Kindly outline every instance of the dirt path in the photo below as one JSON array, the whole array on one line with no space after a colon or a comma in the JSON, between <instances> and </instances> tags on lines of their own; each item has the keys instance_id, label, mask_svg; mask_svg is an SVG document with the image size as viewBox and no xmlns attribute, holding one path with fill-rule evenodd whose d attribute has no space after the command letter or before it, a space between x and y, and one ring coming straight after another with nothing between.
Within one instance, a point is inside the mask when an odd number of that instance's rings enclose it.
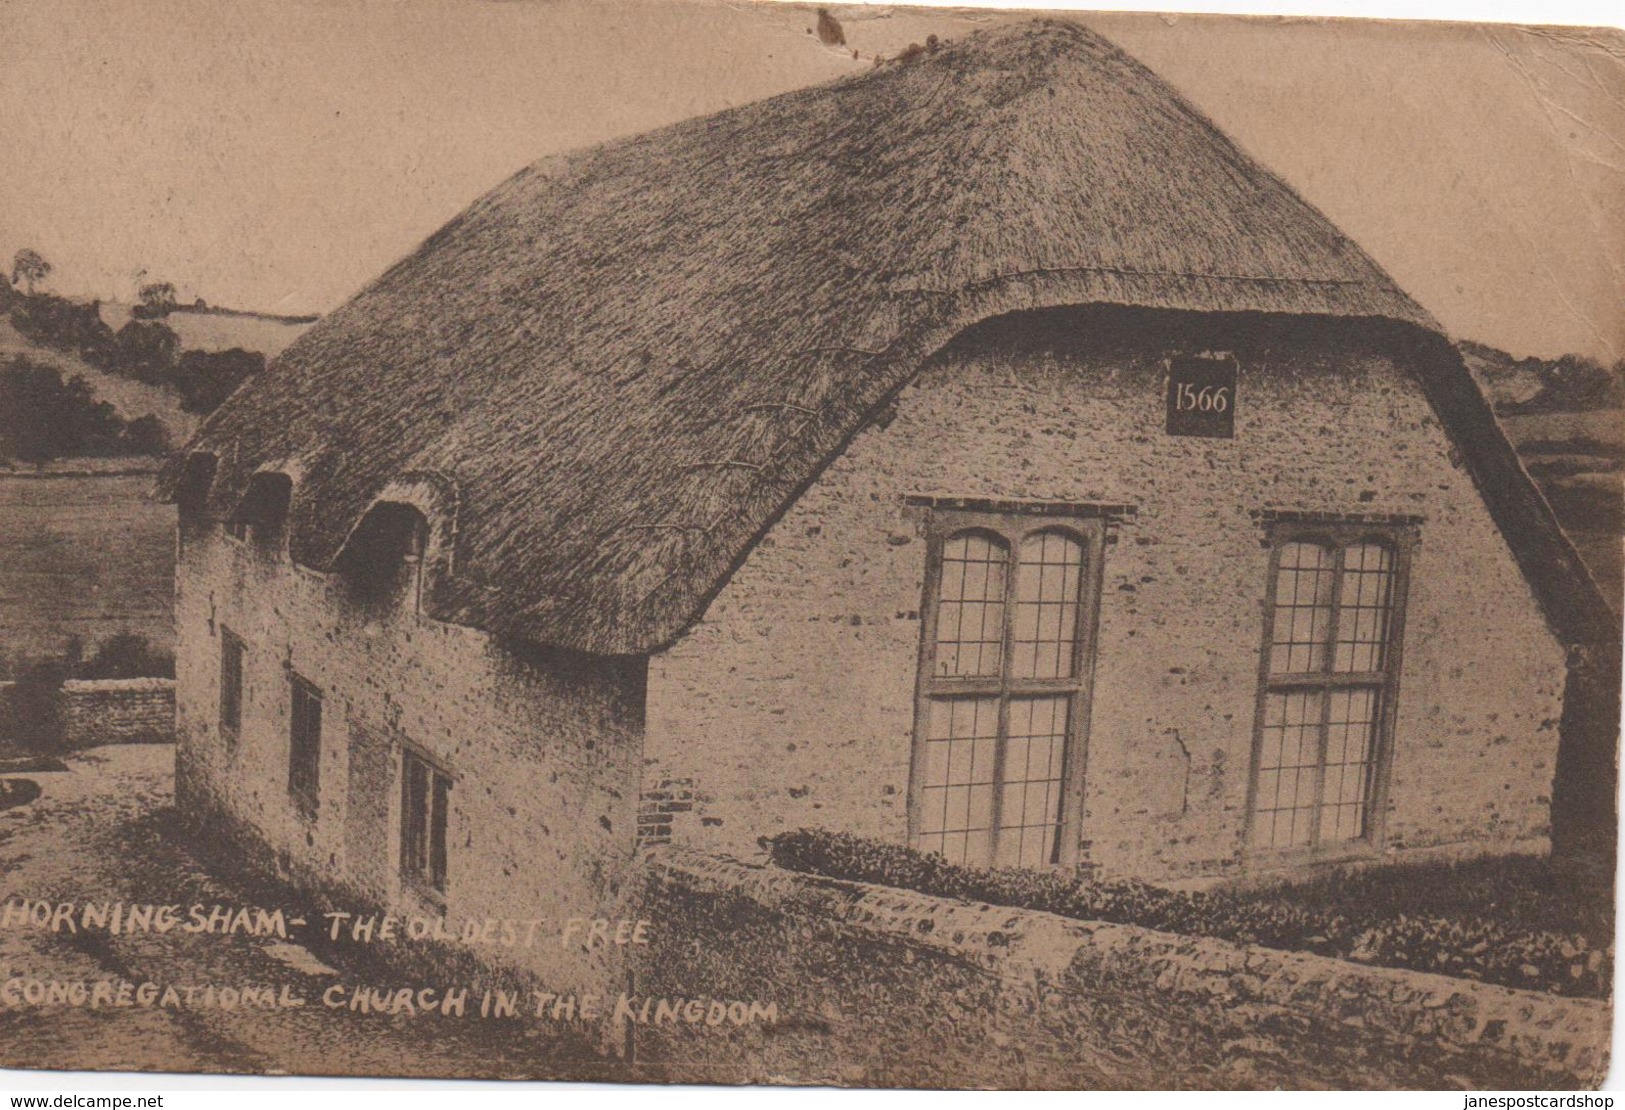
<instances>
[{"instance_id":1,"label":"dirt path","mask_svg":"<svg viewBox=\"0 0 1625 1110\"><path fill-rule=\"evenodd\" d=\"M377 982L377 971L327 966L300 945L272 937L169 932L53 931L16 924L0 929L0 984L13 980L70 983L125 982L193 987L195 998L207 998L202 987L270 986L305 1000L304 1006L268 1009L198 1005L101 1006L0 1002L0 1067L512 1078L613 1078L615 1067L548 1025L438 1016L360 1014L321 1005L322 992L331 985L413 986ZM13 898L76 903L118 901L158 904L244 906L252 900L208 874L167 834L158 816L169 803L174 748L154 745L101 748L71 757L66 771L27 774L43 788L37 801L0 812L0 907Z\"/></svg>"}]
</instances>

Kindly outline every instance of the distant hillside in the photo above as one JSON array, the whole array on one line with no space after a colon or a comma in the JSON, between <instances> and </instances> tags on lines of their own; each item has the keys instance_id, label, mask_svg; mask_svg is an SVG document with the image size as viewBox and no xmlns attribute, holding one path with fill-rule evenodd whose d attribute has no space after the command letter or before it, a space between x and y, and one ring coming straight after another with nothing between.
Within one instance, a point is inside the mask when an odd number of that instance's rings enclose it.
<instances>
[{"instance_id":1,"label":"distant hillside","mask_svg":"<svg viewBox=\"0 0 1625 1110\"><path fill-rule=\"evenodd\" d=\"M1526 358L1518 359L1499 349L1465 340L1457 345L1466 363L1499 414L1547 412L1578 412L1625 409L1625 360L1610 367L1585 356L1565 355L1555 359Z\"/></svg>"},{"instance_id":2,"label":"distant hillside","mask_svg":"<svg viewBox=\"0 0 1625 1110\"><path fill-rule=\"evenodd\" d=\"M58 370L70 391L72 376L83 377L99 400L109 402L124 421L151 414L152 420L138 429L143 450L162 440L177 446L189 439L199 422L246 381L264 370L267 363L308 329L316 318L283 316L207 305L200 300L190 305L161 307L100 302L46 292L24 293L0 277L0 351ZM39 444L57 441L46 435ZM48 449L37 444L30 452Z\"/></svg>"},{"instance_id":3,"label":"distant hillside","mask_svg":"<svg viewBox=\"0 0 1625 1110\"><path fill-rule=\"evenodd\" d=\"M116 332L132 319L159 318L178 334L183 348L214 352L237 348L260 353L272 359L307 330L318 318L311 316L285 316L218 307L181 306L157 318L141 311L141 306L117 302L101 302L100 307L101 318Z\"/></svg>"},{"instance_id":4,"label":"distant hillside","mask_svg":"<svg viewBox=\"0 0 1625 1110\"><path fill-rule=\"evenodd\" d=\"M1578 355L1555 359L1515 358L1505 352L1478 343L1466 342L1459 345L1466 363L1490 401L1511 442L1615 608L1621 607L1625 522L1625 362L1609 367Z\"/></svg>"},{"instance_id":5,"label":"distant hillside","mask_svg":"<svg viewBox=\"0 0 1625 1110\"><path fill-rule=\"evenodd\" d=\"M34 344L17 332L9 319L0 313L0 361L15 355L24 355L33 361L59 370L64 377L81 376L88 382L97 398L112 403L121 418L132 420L148 414L159 417L168 431L171 442L177 446L189 438L202 418L182 410L180 396L174 391L112 373L92 365L74 353L56 350Z\"/></svg>"},{"instance_id":6,"label":"distant hillside","mask_svg":"<svg viewBox=\"0 0 1625 1110\"><path fill-rule=\"evenodd\" d=\"M172 643L175 508L150 498L154 457L123 456L59 459L37 464L0 460L0 590L0 668L59 655L75 640L88 650L123 634L135 634L163 651ZM0 276L0 368L15 370L18 359L56 372L62 379L83 378L93 392L92 401L111 403L120 421L136 423L149 416L162 422L173 444L188 438L201 417L183 410L177 391L111 371L111 364L94 365L86 354L106 348L65 340L91 337L66 327L54 345L35 341L17 330L14 313L37 326L42 317L29 315L30 299L20 295ZM105 331L86 305L69 312L49 304L50 319L58 325L88 322ZM0 414L41 428L28 406L18 406L10 392ZM0 435L15 445L15 435Z\"/></svg>"}]
</instances>

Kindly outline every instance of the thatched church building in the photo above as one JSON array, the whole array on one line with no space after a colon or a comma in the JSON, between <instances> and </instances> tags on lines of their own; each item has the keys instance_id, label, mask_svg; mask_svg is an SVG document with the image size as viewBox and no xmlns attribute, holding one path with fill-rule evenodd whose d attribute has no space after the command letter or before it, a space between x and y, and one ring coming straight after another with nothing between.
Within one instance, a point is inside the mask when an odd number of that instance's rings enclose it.
<instances>
[{"instance_id":1,"label":"thatched church building","mask_svg":"<svg viewBox=\"0 0 1625 1110\"><path fill-rule=\"evenodd\" d=\"M472 916L591 911L643 840L669 840L748 855L764 833L820 825L912 844L968 863L1078 868L1165 881L1251 876L1337 861L1545 847L1550 841L1569 647L1614 638L1612 618L1438 325L1321 214L1243 153L1158 78L1088 30L1041 21L990 30L854 77L536 164L500 186L304 336L214 416L164 479L180 510L178 796L187 811L221 817L277 850L292 871L391 903Z\"/></svg>"}]
</instances>

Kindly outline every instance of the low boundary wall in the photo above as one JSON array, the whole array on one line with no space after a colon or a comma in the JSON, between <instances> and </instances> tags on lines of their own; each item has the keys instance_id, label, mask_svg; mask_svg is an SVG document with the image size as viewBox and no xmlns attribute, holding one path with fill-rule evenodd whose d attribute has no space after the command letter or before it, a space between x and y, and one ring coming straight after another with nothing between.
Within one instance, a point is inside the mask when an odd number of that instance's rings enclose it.
<instances>
[{"instance_id":1,"label":"low boundary wall","mask_svg":"<svg viewBox=\"0 0 1625 1110\"><path fill-rule=\"evenodd\" d=\"M639 1074L691 1081L945 1087L1560 1089L1597 1086L1607 1073L1611 1010L1607 1002L1559 997L1428 974L1003 907L979 905L751 865L681 849L661 848L648 859L648 911L659 923L656 943L636 972L638 994L708 996L777 1002L780 1021L731 1031L638 1028L633 1044Z\"/></svg>"},{"instance_id":2,"label":"low boundary wall","mask_svg":"<svg viewBox=\"0 0 1625 1110\"><path fill-rule=\"evenodd\" d=\"M59 696L59 714L62 748L69 749L114 743L173 742L175 726L175 681L163 677L115 680L68 680L63 683Z\"/></svg>"}]
</instances>

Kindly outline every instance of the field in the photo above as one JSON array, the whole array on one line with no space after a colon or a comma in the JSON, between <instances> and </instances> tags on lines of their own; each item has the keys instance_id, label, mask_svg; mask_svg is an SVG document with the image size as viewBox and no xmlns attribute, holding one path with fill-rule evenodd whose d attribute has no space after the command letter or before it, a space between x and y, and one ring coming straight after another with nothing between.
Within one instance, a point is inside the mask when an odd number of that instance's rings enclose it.
<instances>
[{"instance_id":1,"label":"field","mask_svg":"<svg viewBox=\"0 0 1625 1110\"><path fill-rule=\"evenodd\" d=\"M163 321L179 336L183 348L210 351L238 348L263 353L268 359L273 358L310 327L310 323L288 320L266 315L225 311L205 312L179 310L169 314ZM101 318L116 331L130 320L131 305L114 302L101 302Z\"/></svg>"},{"instance_id":2,"label":"field","mask_svg":"<svg viewBox=\"0 0 1625 1110\"><path fill-rule=\"evenodd\" d=\"M70 636L79 636L88 647L120 630L138 633L160 648L173 646L172 599L175 509L151 500L152 473L127 473L131 463L150 470L151 460L96 460L102 467L123 462L126 472L61 474L74 464L58 464L41 476L0 470L0 635L0 648L10 659L31 658L58 651Z\"/></svg>"},{"instance_id":3,"label":"field","mask_svg":"<svg viewBox=\"0 0 1625 1110\"><path fill-rule=\"evenodd\" d=\"M1584 412L1502 415L1502 426L1604 591L1616 607L1621 603L1622 527L1625 523L1625 494L1622 490L1622 470L1625 466L1625 412L1607 409Z\"/></svg>"},{"instance_id":4,"label":"field","mask_svg":"<svg viewBox=\"0 0 1625 1110\"><path fill-rule=\"evenodd\" d=\"M58 653L70 637L78 637L88 650L121 630L140 634L158 649L171 649L175 509L149 499L156 459L60 460L38 470L0 463L0 657L16 662ZM75 356L31 344L0 315L0 360L18 354L57 369L65 376L83 376L99 399L111 402L125 420L151 414L163 421L175 447L187 441L199 422L198 416L181 411L178 393L106 372ZM213 350L241 347L274 356L310 325L248 314L176 312L167 319L188 349ZM116 329L129 320L129 306L102 303L103 319Z\"/></svg>"},{"instance_id":5,"label":"field","mask_svg":"<svg viewBox=\"0 0 1625 1110\"><path fill-rule=\"evenodd\" d=\"M180 409L180 396L173 391L112 374L93 366L74 355L35 345L16 332L9 319L0 314L0 361L21 354L34 362L55 368L66 378L80 375L91 385L97 399L111 402L123 418L130 420L149 414L158 417L168 429L172 443L178 445L188 439L198 424L199 418Z\"/></svg>"}]
</instances>

